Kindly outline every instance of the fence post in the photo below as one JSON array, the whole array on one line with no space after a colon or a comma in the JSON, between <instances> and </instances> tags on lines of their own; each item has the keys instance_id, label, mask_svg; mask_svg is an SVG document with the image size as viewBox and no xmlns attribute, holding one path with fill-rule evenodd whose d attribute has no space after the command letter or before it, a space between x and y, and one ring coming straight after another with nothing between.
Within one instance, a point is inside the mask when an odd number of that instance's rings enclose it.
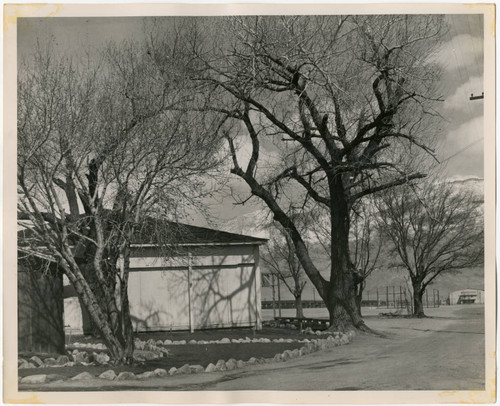
<instances>
[{"instance_id":1,"label":"fence post","mask_svg":"<svg viewBox=\"0 0 500 406\"><path fill-rule=\"evenodd\" d=\"M389 301L388 296L389 298L388 294L389 296L389 288L390 287L386 286L386 306L388 310L389 306Z\"/></svg>"},{"instance_id":2,"label":"fence post","mask_svg":"<svg viewBox=\"0 0 500 406\"><path fill-rule=\"evenodd\" d=\"M376 290L377 298L377 309L379 306L379 295L378 286L377 288L377 292Z\"/></svg>"}]
</instances>

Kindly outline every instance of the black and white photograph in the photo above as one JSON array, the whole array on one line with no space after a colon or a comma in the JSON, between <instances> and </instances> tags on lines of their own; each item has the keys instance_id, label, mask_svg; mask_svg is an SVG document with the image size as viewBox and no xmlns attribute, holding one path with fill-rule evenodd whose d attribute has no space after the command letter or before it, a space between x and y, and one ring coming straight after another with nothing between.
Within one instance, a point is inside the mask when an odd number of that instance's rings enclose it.
<instances>
[{"instance_id":1,"label":"black and white photograph","mask_svg":"<svg viewBox=\"0 0 500 406\"><path fill-rule=\"evenodd\" d=\"M4 73L4 239L4 402L97 403L144 402L143 392L159 403L182 402L182 396L198 396L198 402L312 402L317 391L324 395L317 402L480 403L495 401L495 148L494 5L393 6L279 5L229 6L185 5L179 8L134 5L24 6L5 6Z\"/></svg>"}]
</instances>

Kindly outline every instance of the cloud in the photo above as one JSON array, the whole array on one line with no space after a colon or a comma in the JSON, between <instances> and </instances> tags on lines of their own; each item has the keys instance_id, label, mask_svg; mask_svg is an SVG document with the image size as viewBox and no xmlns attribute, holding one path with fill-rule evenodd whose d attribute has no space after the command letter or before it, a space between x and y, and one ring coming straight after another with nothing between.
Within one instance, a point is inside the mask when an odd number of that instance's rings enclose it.
<instances>
[{"instance_id":1,"label":"cloud","mask_svg":"<svg viewBox=\"0 0 500 406\"><path fill-rule=\"evenodd\" d=\"M483 138L483 117L476 117L459 126L458 128L449 132L446 136L446 144L452 149L460 149L468 145L473 142Z\"/></svg>"},{"instance_id":2,"label":"cloud","mask_svg":"<svg viewBox=\"0 0 500 406\"><path fill-rule=\"evenodd\" d=\"M475 75L483 69L484 50L483 49L483 41L481 37L472 36L468 34L461 34L453 37L441 46L432 59L444 68L448 73L457 70L460 75L464 76Z\"/></svg>"},{"instance_id":3,"label":"cloud","mask_svg":"<svg viewBox=\"0 0 500 406\"><path fill-rule=\"evenodd\" d=\"M469 98L471 94L478 95L483 91L484 81L482 76L476 76L470 78L467 82L459 86L452 95L447 97L444 103L444 108L450 111L453 110L457 112L468 111L473 116L483 115L483 108L482 101L471 101Z\"/></svg>"},{"instance_id":4,"label":"cloud","mask_svg":"<svg viewBox=\"0 0 500 406\"><path fill-rule=\"evenodd\" d=\"M459 126L459 127L447 133L446 137L441 149L441 160L445 161L448 172L450 176L469 177L474 176L479 177L483 177L484 157L484 146L483 117L476 117Z\"/></svg>"},{"instance_id":5,"label":"cloud","mask_svg":"<svg viewBox=\"0 0 500 406\"><path fill-rule=\"evenodd\" d=\"M261 141L259 151L259 158L257 166L265 171L271 170L277 166L281 161L281 157L277 151L273 151L266 147ZM252 147L251 138L245 135L236 138L236 145L238 162L241 168L246 169L252 153Z\"/></svg>"}]
</instances>

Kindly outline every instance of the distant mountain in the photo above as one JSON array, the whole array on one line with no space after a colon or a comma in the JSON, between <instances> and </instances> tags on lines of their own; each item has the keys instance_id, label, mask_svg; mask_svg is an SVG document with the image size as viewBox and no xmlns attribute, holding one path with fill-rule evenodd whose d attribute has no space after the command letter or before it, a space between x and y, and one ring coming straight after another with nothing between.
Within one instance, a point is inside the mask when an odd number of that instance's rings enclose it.
<instances>
[{"instance_id":1,"label":"distant mountain","mask_svg":"<svg viewBox=\"0 0 500 406\"><path fill-rule=\"evenodd\" d=\"M480 178L469 178L465 179L453 179L449 181L449 183L463 190L469 191L475 194L484 198L484 179Z\"/></svg>"}]
</instances>

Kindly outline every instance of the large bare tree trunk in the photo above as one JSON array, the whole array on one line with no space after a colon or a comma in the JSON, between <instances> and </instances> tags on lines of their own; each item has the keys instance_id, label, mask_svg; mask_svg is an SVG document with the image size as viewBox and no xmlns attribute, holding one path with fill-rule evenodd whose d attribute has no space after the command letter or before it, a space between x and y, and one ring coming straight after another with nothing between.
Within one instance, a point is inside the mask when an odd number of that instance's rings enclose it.
<instances>
[{"instance_id":1,"label":"large bare tree trunk","mask_svg":"<svg viewBox=\"0 0 500 406\"><path fill-rule=\"evenodd\" d=\"M423 297L425 290L418 281L417 281L412 284L413 288L413 316L416 317L421 318L426 317L424 312Z\"/></svg>"},{"instance_id":2,"label":"large bare tree trunk","mask_svg":"<svg viewBox=\"0 0 500 406\"><path fill-rule=\"evenodd\" d=\"M131 364L133 361L133 330L131 324L128 302L128 296L126 290L127 286L122 286L121 293L122 307L118 308L113 297L109 297L108 293L114 291L103 287L97 288L95 280L91 283L85 279L80 267L70 256L62 265L65 270L68 277L90 317L93 325L97 328L109 351L112 359L116 364Z\"/></svg>"},{"instance_id":3,"label":"large bare tree trunk","mask_svg":"<svg viewBox=\"0 0 500 406\"><path fill-rule=\"evenodd\" d=\"M295 296L295 300L296 316L298 318L304 318L303 308L301 294Z\"/></svg>"},{"instance_id":4,"label":"large bare tree trunk","mask_svg":"<svg viewBox=\"0 0 500 406\"><path fill-rule=\"evenodd\" d=\"M346 277L342 283L339 283L336 289L333 284L330 284L329 295L324 301L329 312L330 330L337 331L346 331L352 329L369 330L366 326L360 314L359 306L357 302L355 289L352 281L349 281L351 275L345 275Z\"/></svg>"},{"instance_id":5,"label":"large bare tree trunk","mask_svg":"<svg viewBox=\"0 0 500 406\"><path fill-rule=\"evenodd\" d=\"M354 328L363 330L367 328L361 316L360 307L356 299L356 287L359 281L355 280L356 273L354 271L354 267L350 259L349 240L349 231L350 223L349 208L345 197L345 193L342 181L338 176L333 175L329 177L331 204L330 214L331 226L331 271L330 280L325 301L330 317L330 328L336 330L343 331Z\"/></svg>"}]
</instances>

